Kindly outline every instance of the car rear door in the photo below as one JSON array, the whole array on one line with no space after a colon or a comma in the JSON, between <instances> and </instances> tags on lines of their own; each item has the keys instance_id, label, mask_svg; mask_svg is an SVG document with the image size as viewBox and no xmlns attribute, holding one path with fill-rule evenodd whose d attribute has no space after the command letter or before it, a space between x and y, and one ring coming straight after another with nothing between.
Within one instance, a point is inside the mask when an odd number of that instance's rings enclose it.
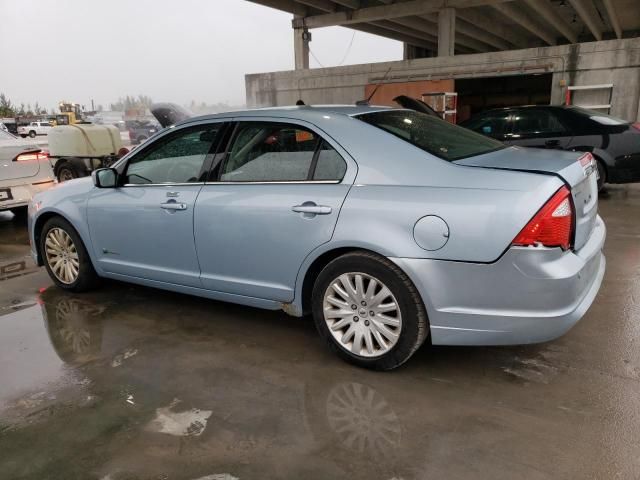
<instances>
[{"instance_id":1,"label":"car rear door","mask_svg":"<svg viewBox=\"0 0 640 480\"><path fill-rule=\"evenodd\" d=\"M142 148L138 153L129 158L120 175L121 179L117 188L95 189L88 202L88 221L97 264L107 273L193 287L200 287L200 270L193 237L193 222L196 199L205 181L224 123L203 122L169 131L161 137Z\"/></svg>"},{"instance_id":2,"label":"car rear door","mask_svg":"<svg viewBox=\"0 0 640 480\"><path fill-rule=\"evenodd\" d=\"M214 291L285 302L293 301L297 273L304 259L316 248L331 239L342 204L355 178L356 164L334 140L323 135L309 123L258 117L238 121L226 152L212 175L212 180L203 186L196 205L194 224L195 242L202 272L201 276L203 287Z\"/></svg>"},{"instance_id":3,"label":"car rear door","mask_svg":"<svg viewBox=\"0 0 640 480\"><path fill-rule=\"evenodd\" d=\"M556 149L566 149L570 143L572 138L572 134L569 128L563 124L559 118L551 109L545 108L522 108L511 110L511 130L506 136L506 143L519 146L530 147Z\"/></svg>"}]
</instances>

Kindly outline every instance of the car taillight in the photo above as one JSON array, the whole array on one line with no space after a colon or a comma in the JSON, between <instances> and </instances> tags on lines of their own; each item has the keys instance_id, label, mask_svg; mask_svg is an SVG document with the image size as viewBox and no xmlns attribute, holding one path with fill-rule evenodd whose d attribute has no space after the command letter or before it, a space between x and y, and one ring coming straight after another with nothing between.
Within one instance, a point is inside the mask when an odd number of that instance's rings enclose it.
<instances>
[{"instance_id":1,"label":"car taillight","mask_svg":"<svg viewBox=\"0 0 640 480\"><path fill-rule=\"evenodd\" d=\"M632 124L632 126L635 130L640 131L640 122L636 122Z\"/></svg>"},{"instance_id":2,"label":"car taillight","mask_svg":"<svg viewBox=\"0 0 640 480\"><path fill-rule=\"evenodd\" d=\"M48 160L49 156L48 151L40 151L38 152L34 152L24 153L17 156L13 161L31 161Z\"/></svg>"},{"instance_id":3,"label":"car taillight","mask_svg":"<svg viewBox=\"0 0 640 480\"><path fill-rule=\"evenodd\" d=\"M569 189L566 186L559 189L515 238L512 244L518 246L526 246L541 245L549 247L560 247L565 250L569 249L571 246L574 227L574 210Z\"/></svg>"}]
</instances>

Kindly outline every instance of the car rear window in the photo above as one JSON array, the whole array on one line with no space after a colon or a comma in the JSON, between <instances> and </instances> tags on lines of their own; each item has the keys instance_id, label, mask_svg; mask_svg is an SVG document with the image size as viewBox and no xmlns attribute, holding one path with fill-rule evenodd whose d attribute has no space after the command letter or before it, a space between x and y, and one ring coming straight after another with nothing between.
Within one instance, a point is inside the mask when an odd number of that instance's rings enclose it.
<instances>
[{"instance_id":1,"label":"car rear window","mask_svg":"<svg viewBox=\"0 0 640 480\"><path fill-rule=\"evenodd\" d=\"M576 106L570 108L578 113L587 116L592 120L602 125L626 125L630 123L625 120L612 116L596 110L592 110L580 107L574 107Z\"/></svg>"},{"instance_id":2,"label":"car rear window","mask_svg":"<svg viewBox=\"0 0 640 480\"><path fill-rule=\"evenodd\" d=\"M504 144L464 128L457 126L433 116L418 112L407 110L392 110L362 114L355 117L396 136L425 151L447 161L453 161L486 153L504 148Z\"/></svg>"}]
</instances>

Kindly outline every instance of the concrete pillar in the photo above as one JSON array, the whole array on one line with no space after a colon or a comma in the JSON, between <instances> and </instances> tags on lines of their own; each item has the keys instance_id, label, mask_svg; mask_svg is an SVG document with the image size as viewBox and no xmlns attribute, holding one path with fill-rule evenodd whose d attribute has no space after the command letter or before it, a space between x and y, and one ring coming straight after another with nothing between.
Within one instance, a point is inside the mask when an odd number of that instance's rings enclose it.
<instances>
[{"instance_id":1,"label":"concrete pillar","mask_svg":"<svg viewBox=\"0 0 640 480\"><path fill-rule=\"evenodd\" d=\"M438 14L438 56L453 56L455 51L455 20L456 16L454 8L448 7L440 10Z\"/></svg>"},{"instance_id":2,"label":"concrete pillar","mask_svg":"<svg viewBox=\"0 0 640 480\"><path fill-rule=\"evenodd\" d=\"M305 28L294 28L294 62L295 70L308 69L309 67L309 43L311 40L311 33Z\"/></svg>"}]
</instances>

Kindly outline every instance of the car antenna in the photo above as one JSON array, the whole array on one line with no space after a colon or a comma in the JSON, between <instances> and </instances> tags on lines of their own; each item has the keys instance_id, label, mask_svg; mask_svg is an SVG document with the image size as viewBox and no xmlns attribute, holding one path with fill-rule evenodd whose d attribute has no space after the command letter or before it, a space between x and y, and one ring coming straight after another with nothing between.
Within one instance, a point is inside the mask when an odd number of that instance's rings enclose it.
<instances>
[{"instance_id":1,"label":"car antenna","mask_svg":"<svg viewBox=\"0 0 640 480\"><path fill-rule=\"evenodd\" d=\"M369 105L369 102L386 79L388 75L392 69L392 67L390 67L387 71L384 76L376 85L373 91L366 99L357 101L356 102L355 104L359 106L365 106Z\"/></svg>"}]
</instances>

